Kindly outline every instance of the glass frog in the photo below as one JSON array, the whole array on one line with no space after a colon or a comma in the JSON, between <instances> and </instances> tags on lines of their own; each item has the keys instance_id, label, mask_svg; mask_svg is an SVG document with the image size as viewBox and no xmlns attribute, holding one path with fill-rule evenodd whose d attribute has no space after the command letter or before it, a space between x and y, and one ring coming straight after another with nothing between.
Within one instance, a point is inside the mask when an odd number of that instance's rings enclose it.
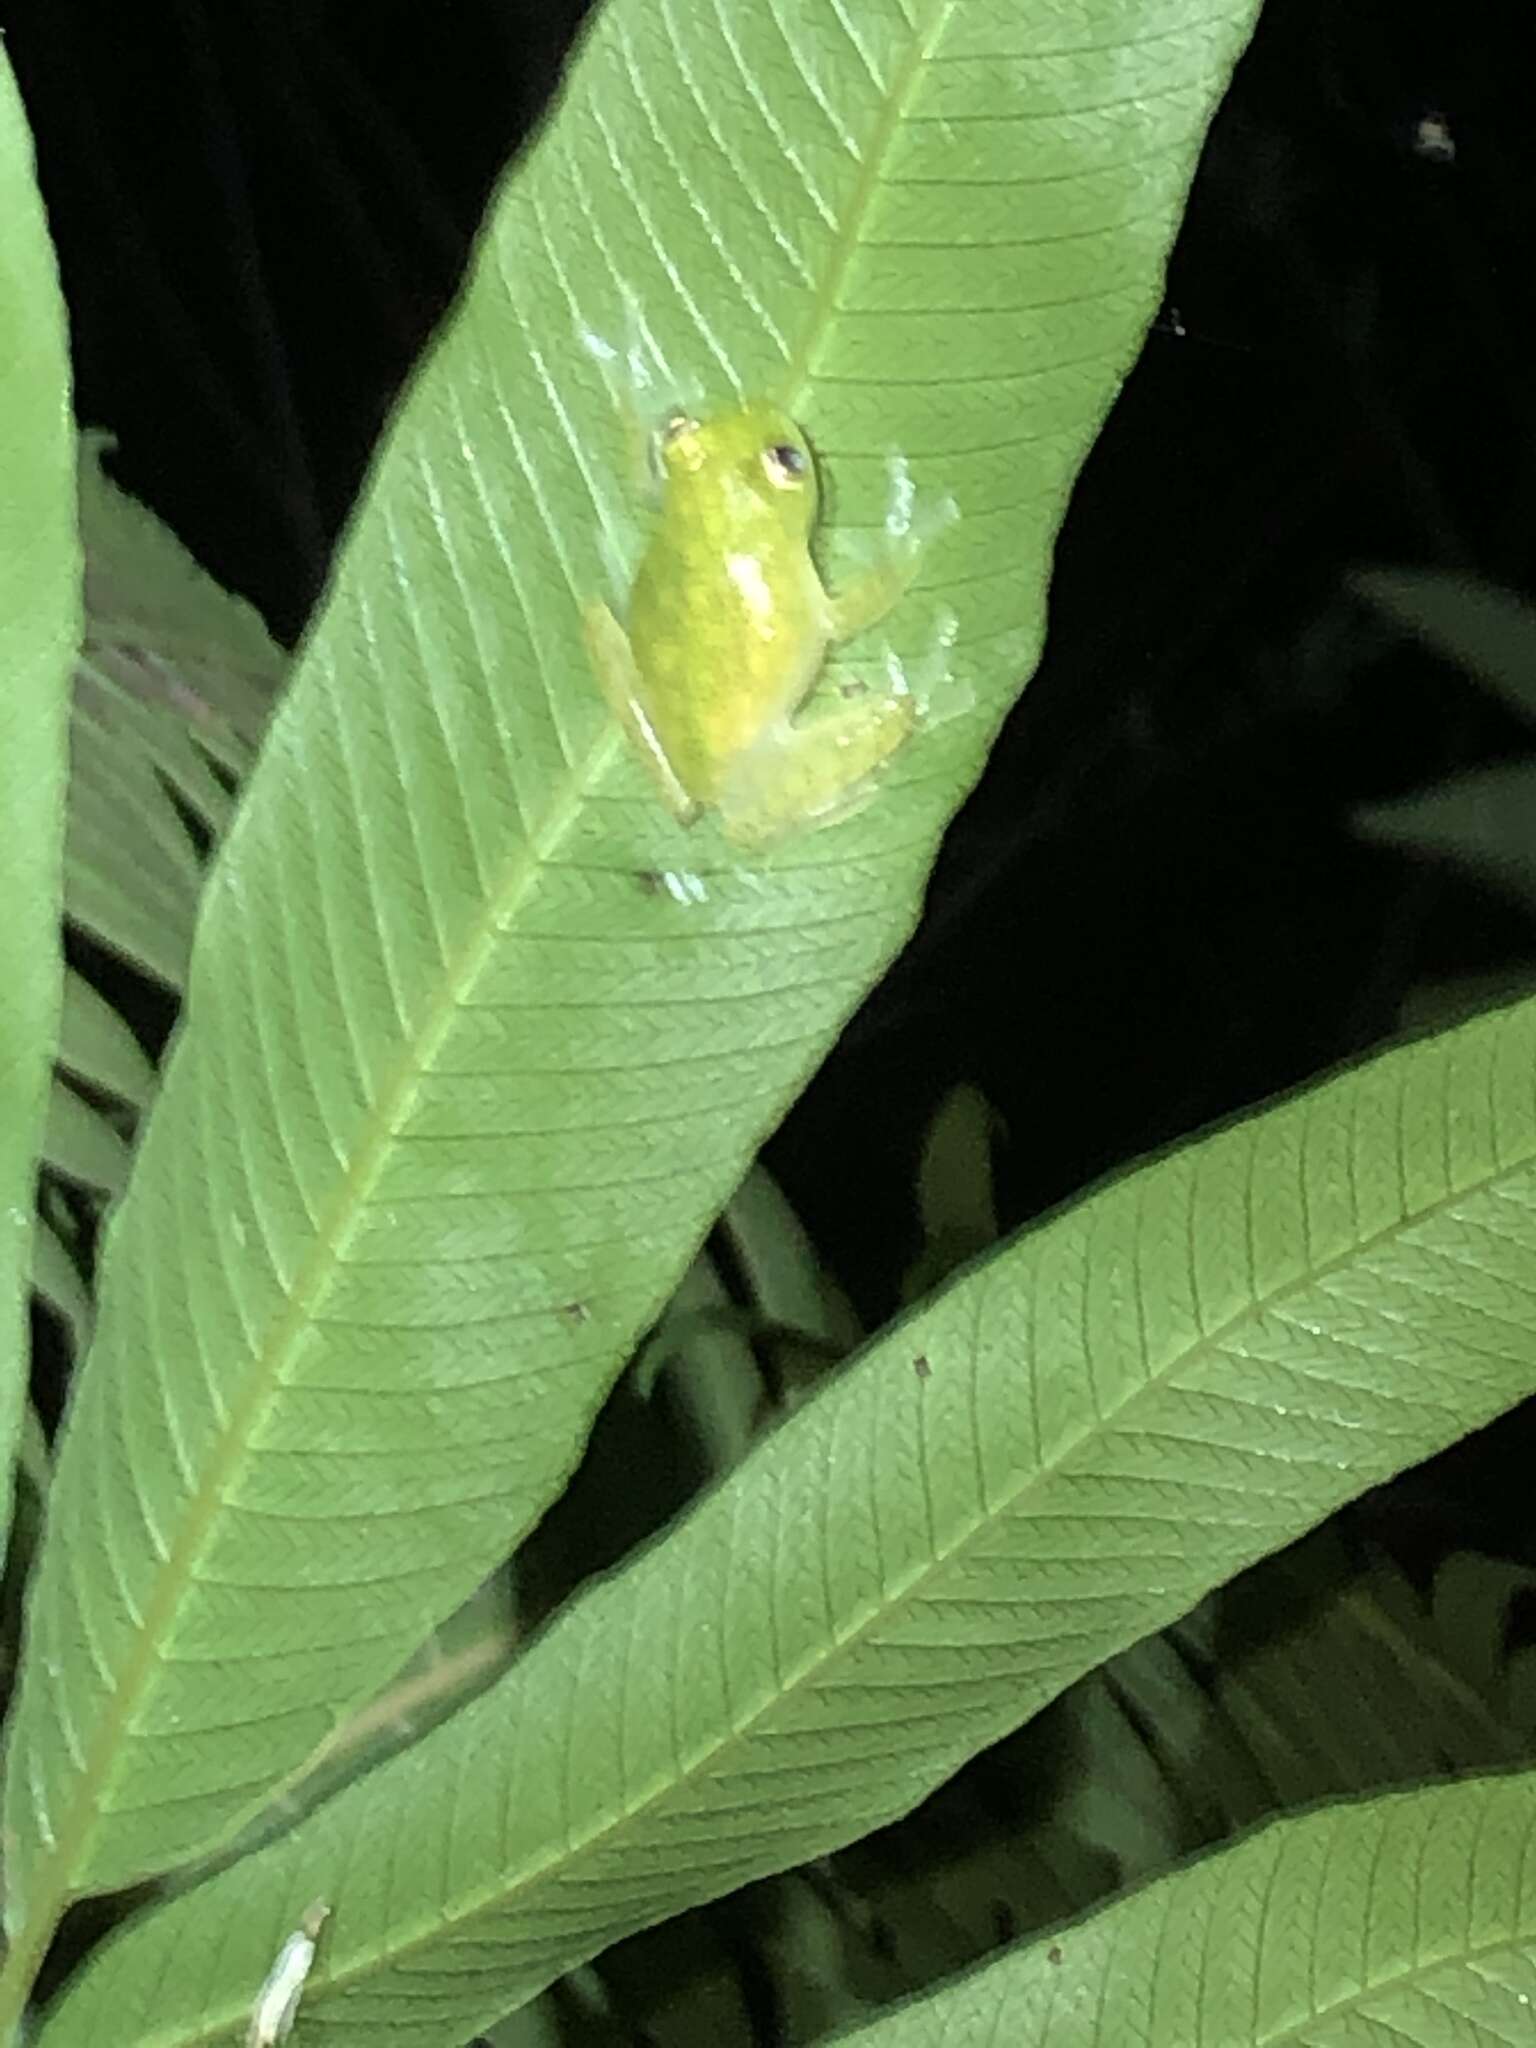
<instances>
[{"instance_id":1,"label":"glass frog","mask_svg":"<svg viewBox=\"0 0 1536 2048\"><path fill-rule=\"evenodd\" d=\"M679 412L660 433L661 507L632 584L625 626L597 599L584 608L587 648L605 698L674 817L687 824L709 808L738 845L761 846L787 833L842 819L868 799L880 768L913 732L920 709L897 668L890 689L864 693L801 723L796 718L833 649L885 617L909 587L924 549L904 468L898 468L886 558L832 593L824 587L809 550L819 508L816 472L807 440L785 413L767 402L749 401L697 418ZM948 501L925 525L945 524L955 511Z\"/></svg>"}]
</instances>

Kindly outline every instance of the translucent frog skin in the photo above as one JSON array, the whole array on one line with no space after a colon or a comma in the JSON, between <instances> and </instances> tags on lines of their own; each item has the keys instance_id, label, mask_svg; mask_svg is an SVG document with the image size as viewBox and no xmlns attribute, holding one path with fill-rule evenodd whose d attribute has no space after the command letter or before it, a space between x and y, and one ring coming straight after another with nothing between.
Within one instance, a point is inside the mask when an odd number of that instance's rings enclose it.
<instances>
[{"instance_id":1,"label":"translucent frog skin","mask_svg":"<svg viewBox=\"0 0 1536 2048\"><path fill-rule=\"evenodd\" d=\"M814 464L804 436L784 413L766 402L749 402L700 419L674 416L661 433L662 504L630 593L626 628L600 600L587 604L584 623L590 658L607 701L673 815L686 824L710 808L731 840L751 847L844 817L868 799L878 771L916 726L918 707L903 686L859 696L801 724L794 719L822 671L829 649L874 625L903 596L923 551L904 516L887 522L894 536L888 559L833 595L824 588L809 551L819 504Z\"/></svg>"}]
</instances>

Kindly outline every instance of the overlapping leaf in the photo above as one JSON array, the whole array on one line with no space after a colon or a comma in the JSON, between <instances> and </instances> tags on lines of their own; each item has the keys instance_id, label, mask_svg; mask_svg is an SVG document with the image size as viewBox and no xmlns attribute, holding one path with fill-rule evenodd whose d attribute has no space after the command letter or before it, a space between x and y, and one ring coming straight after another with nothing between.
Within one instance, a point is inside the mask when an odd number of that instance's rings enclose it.
<instances>
[{"instance_id":1,"label":"overlapping leaf","mask_svg":"<svg viewBox=\"0 0 1536 2048\"><path fill-rule=\"evenodd\" d=\"M147 1109L156 1085L155 1070L122 1017L88 981L70 969L65 975L57 1054L58 1064L101 1094L112 1096L139 1113Z\"/></svg>"},{"instance_id":2,"label":"overlapping leaf","mask_svg":"<svg viewBox=\"0 0 1536 2048\"><path fill-rule=\"evenodd\" d=\"M116 487L101 469L104 437L88 433L81 441L79 473L82 540L85 548L86 627L73 696L66 906L72 920L146 972L178 990L184 983L203 871L203 844L221 836L233 807L228 779L242 778L250 766L288 664L250 607L218 587L152 513Z\"/></svg>"},{"instance_id":3,"label":"overlapping leaf","mask_svg":"<svg viewBox=\"0 0 1536 2048\"><path fill-rule=\"evenodd\" d=\"M1536 1892L1531 1875L1536 1835L1536 1785L1527 1775L1418 1791L1275 1823L1253 1837L882 2019L837 2038L849 2048L994 2048L1002 2042L1047 2042L1054 2048L1344 2048L1505 2048L1526 2039L1536 1998Z\"/></svg>"},{"instance_id":4,"label":"overlapping leaf","mask_svg":"<svg viewBox=\"0 0 1536 2048\"><path fill-rule=\"evenodd\" d=\"M224 1835L384 1680L559 1488L611 1376L769 1127L914 918L927 857L1039 637L1047 552L1071 478L1157 299L1159 271L1203 124L1253 14L1252 4L1109 0L1024 9L995 0L789 0L744 12L617 0L599 18L557 118L498 204L462 307L402 414L206 897L183 1037L109 1239L98 1336L59 1462L8 1778L14 1995L62 1899L182 1858ZM907 652L931 646L941 604L954 611L956 680L977 704L913 745L876 803L851 822L750 865L665 820L602 710L580 652L579 611L624 531L622 433L588 339L624 336L636 319L671 368L713 392L771 389L804 419L824 455L839 538L881 524L891 448L907 452L920 493L953 492L961 512L895 627Z\"/></svg>"},{"instance_id":5,"label":"overlapping leaf","mask_svg":"<svg viewBox=\"0 0 1536 2048\"><path fill-rule=\"evenodd\" d=\"M122 1017L86 979L66 968L53 1079L42 1141L42 1164L81 1190L100 1198L118 1195L125 1184L129 1165L129 1138L136 1113L146 1110L155 1090L155 1070ZM68 1327L77 1354L88 1339L92 1318L90 1299L72 1245L76 1234L54 1204L42 1200L36 1217L31 1271L33 1287Z\"/></svg>"},{"instance_id":6,"label":"overlapping leaf","mask_svg":"<svg viewBox=\"0 0 1536 2048\"><path fill-rule=\"evenodd\" d=\"M4 849L4 890L0 913L0 1475L0 1500L9 1505L12 1461L27 1380L26 1294L31 1266L33 1194L60 1002L59 914L68 672L79 629L79 554L75 522L67 339L55 263L36 184L31 139L12 75L0 44L0 832Z\"/></svg>"},{"instance_id":7,"label":"overlapping leaf","mask_svg":"<svg viewBox=\"0 0 1536 2048\"><path fill-rule=\"evenodd\" d=\"M161 2048L230 2041L268 1955L315 1897L335 1907L306 2001L305 2028L328 2048L444 2048L634 1929L854 1839L912 1806L966 1757L1022 1721L1077 1677L1354 1496L1528 1396L1536 1384L1536 1004L1381 1059L1140 1171L1031 1232L890 1333L781 1429L660 1543L571 1606L501 1681L419 1745L337 1796L276 1845L144 1919L91 1965L43 2030L44 2048L87 2048L114 2016L133 2015Z\"/></svg>"},{"instance_id":8,"label":"overlapping leaf","mask_svg":"<svg viewBox=\"0 0 1536 2048\"><path fill-rule=\"evenodd\" d=\"M1529 1759L1532 1651L1506 1656L1513 1607L1536 1591L1536 1575L1463 1553L1437 1573L1431 1603L1382 1555L1362 1557L1329 1526L1261 1565L1069 1688L1047 1711L895 1827L870 1836L816 1870L814 1886L794 1872L768 1888L751 1967L771 1972L781 2011L818 1997L846 2025L866 2006L892 2004L997 1954L1006 1927L1029 1935L1280 1813ZM699 2005L713 1985L662 1968L669 1928L626 1945L614 2039L653 2037L664 2048L699 2038ZM747 2023L715 2034L723 2046L752 2039ZM831 2031L791 2025L795 2041Z\"/></svg>"}]
</instances>

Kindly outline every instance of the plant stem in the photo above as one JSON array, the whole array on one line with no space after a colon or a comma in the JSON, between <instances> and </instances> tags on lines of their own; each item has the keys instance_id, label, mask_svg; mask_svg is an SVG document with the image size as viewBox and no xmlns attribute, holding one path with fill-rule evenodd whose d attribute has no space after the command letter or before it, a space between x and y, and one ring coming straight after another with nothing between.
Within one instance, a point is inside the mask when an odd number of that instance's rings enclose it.
<instances>
[{"instance_id":1,"label":"plant stem","mask_svg":"<svg viewBox=\"0 0 1536 2048\"><path fill-rule=\"evenodd\" d=\"M64 1904L63 1892L52 1872L57 1865L50 1859L45 1882L8 1950L0 1974L0 2048L17 2048L21 2025L36 1976L51 1941Z\"/></svg>"}]
</instances>

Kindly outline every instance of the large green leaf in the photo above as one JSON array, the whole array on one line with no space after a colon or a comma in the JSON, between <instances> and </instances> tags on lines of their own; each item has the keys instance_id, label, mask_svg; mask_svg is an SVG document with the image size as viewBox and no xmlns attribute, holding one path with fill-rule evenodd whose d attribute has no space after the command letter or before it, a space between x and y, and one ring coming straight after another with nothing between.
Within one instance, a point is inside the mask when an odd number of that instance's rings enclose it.
<instances>
[{"instance_id":1,"label":"large green leaf","mask_svg":"<svg viewBox=\"0 0 1536 2048\"><path fill-rule=\"evenodd\" d=\"M12 2000L63 1900L182 1858L228 1834L460 1600L561 1486L611 1378L772 1124L914 920L930 852L1040 639L1048 552L1069 484L1147 322L1203 125L1254 15L1253 0L1096 0L1062 9L977 0L802 0L720 15L614 0L587 41L560 113L498 202L463 302L400 418L204 901L185 1030L107 1244L98 1334L60 1454L7 1779ZM953 492L961 512L898 623L903 647L927 647L943 605L957 617L956 674L978 703L920 739L866 813L751 864L670 823L604 712L582 656L578 609L623 531L624 432L585 336L625 337L630 307L677 371L715 390L771 388L808 424L824 455L843 539L882 521L889 449L906 451L921 495Z\"/></svg>"},{"instance_id":2,"label":"large green leaf","mask_svg":"<svg viewBox=\"0 0 1536 2048\"><path fill-rule=\"evenodd\" d=\"M1355 1495L1530 1395L1536 1372L1536 1003L1394 1053L1124 1178L1027 1235L884 1336L646 1554L575 1602L496 1685L424 1741L322 1806L286 1838L128 1929L65 1995L42 2035L47 2048L86 2048L126 2014L153 2028L157 2048L228 2041L271 1952L316 1897L335 1907L306 2003L306 2023L327 2048L445 2048L624 1934L860 1836L911 1807L970 1755L1031 1715L1074 1679Z\"/></svg>"},{"instance_id":3,"label":"large green leaf","mask_svg":"<svg viewBox=\"0 0 1536 2048\"><path fill-rule=\"evenodd\" d=\"M837 2038L851 2048L995 2048L998 2043L1049 2043L1049 2048L1451 2048L1509 2048L1530 2038L1536 1990L1536 1891L1530 1879L1536 1840L1536 1783L1528 1774L1418 1791L1275 1823L1248 1841L1201 1861L904 2009Z\"/></svg>"},{"instance_id":4,"label":"large green leaf","mask_svg":"<svg viewBox=\"0 0 1536 2048\"><path fill-rule=\"evenodd\" d=\"M74 510L73 439L65 320L55 263L36 183L31 140L12 74L0 43L0 843L4 849L4 887L0 918L0 1552L8 1523L12 1460L27 1378L26 1302L32 1258L33 1194L61 997L59 929L68 675L80 631L80 564Z\"/></svg>"}]
</instances>

